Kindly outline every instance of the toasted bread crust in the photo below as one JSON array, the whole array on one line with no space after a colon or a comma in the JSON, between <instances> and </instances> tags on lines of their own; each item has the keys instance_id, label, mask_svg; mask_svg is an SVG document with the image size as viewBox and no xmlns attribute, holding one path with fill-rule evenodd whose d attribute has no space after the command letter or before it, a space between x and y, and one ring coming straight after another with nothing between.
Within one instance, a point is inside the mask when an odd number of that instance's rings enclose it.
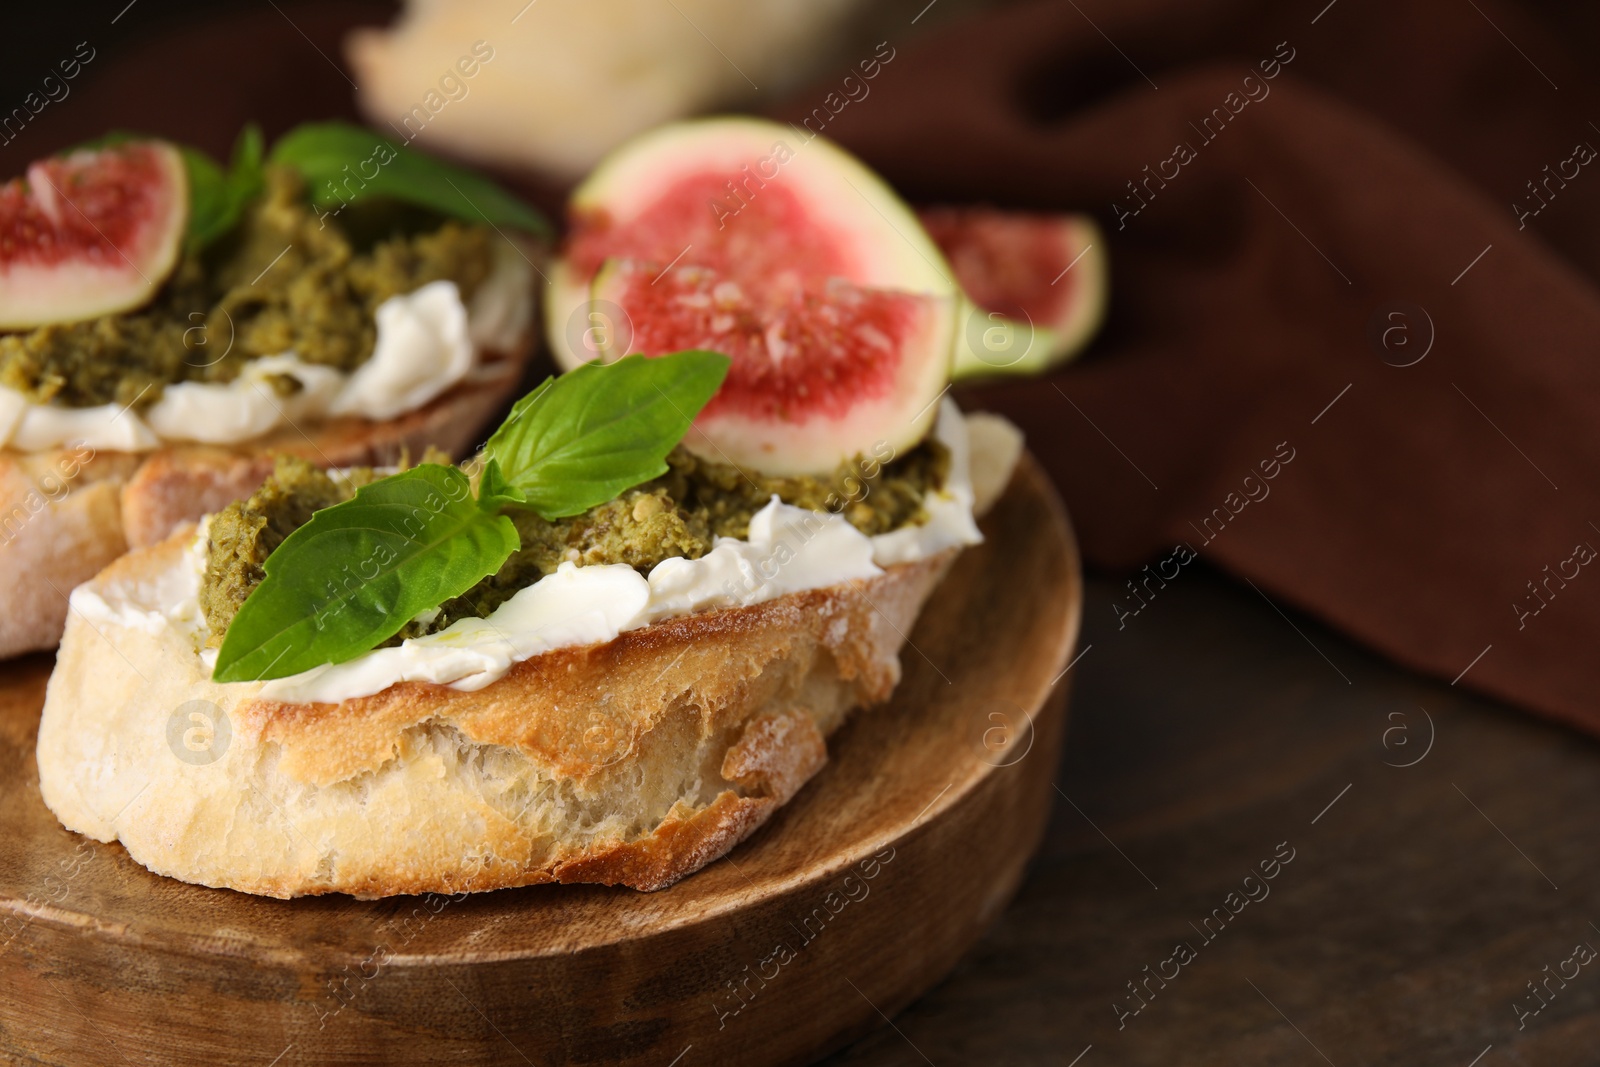
<instances>
[{"instance_id":1,"label":"toasted bread crust","mask_svg":"<svg viewBox=\"0 0 1600 1067\"><path fill-rule=\"evenodd\" d=\"M473 692L413 682L338 704L287 704L260 698L258 684L218 686L207 678L186 638L169 628L156 631L72 617L50 682L38 745L41 791L64 825L101 840L120 839L133 857L153 870L191 881L278 897L334 892L363 896L475 891L561 880L662 888L728 851L791 797L826 761L825 738L854 706L886 700L900 676L898 651L922 604L956 554L951 550L864 581L787 595L758 605L683 616L627 632L606 644L560 649L516 664L502 679ZM195 700L215 703L230 722L232 739L214 762L196 765L175 755L170 722ZM89 584L91 589L151 579L178 562L190 535L182 531L164 543L123 556Z\"/></svg>"},{"instance_id":2,"label":"toasted bread crust","mask_svg":"<svg viewBox=\"0 0 1600 1067\"><path fill-rule=\"evenodd\" d=\"M528 351L526 344L517 353L488 356L474 375L421 408L384 423L349 417L281 431L237 447L171 446L144 455L89 451L93 458L82 463L80 449L24 454L0 448L0 595L0 658L57 645L67 613L66 594L129 548L158 543L180 525L249 495L271 471L276 453L296 454L323 467L391 464L404 450L415 456L430 444L459 456L477 443L475 435L508 400L519 382ZM78 472L61 478L63 468Z\"/></svg>"}]
</instances>

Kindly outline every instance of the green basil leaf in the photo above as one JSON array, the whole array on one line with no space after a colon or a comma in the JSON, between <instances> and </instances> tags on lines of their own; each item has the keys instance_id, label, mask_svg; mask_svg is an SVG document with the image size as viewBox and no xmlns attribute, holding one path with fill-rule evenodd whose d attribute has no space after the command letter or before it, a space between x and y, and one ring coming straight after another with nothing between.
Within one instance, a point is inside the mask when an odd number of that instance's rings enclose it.
<instances>
[{"instance_id":1,"label":"green basil leaf","mask_svg":"<svg viewBox=\"0 0 1600 1067\"><path fill-rule=\"evenodd\" d=\"M263 144L260 129L252 124L244 127L235 143L229 170L225 171L208 156L194 148L179 146L188 174L191 207L187 230L187 240L192 250L202 249L229 232L239 223L248 204L260 194L264 183L262 171Z\"/></svg>"},{"instance_id":2,"label":"green basil leaf","mask_svg":"<svg viewBox=\"0 0 1600 1067\"><path fill-rule=\"evenodd\" d=\"M203 152L181 145L178 149L186 167L189 187L190 211L187 228L186 239L192 248L200 248L229 228L227 215L229 201L227 176L219 165Z\"/></svg>"},{"instance_id":3,"label":"green basil leaf","mask_svg":"<svg viewBox=\"0 0 1600 1067\"><path fill-rule=\"evenodd\" d=\"M485 463L480 479L478 496L480 505L492 509L507 504L526 505L525 494L507 482L497 461L490 457Z\"/></svg>"},{"instance_id":4,"label":"green basil leaf","mask_svg":"<svg viewBox=\"0 0 1600 1067\"><path fill-rule=\"evenodd\" d=\"M665 456L684 436L693 420L722 384L730 364L729 357L709 351L690 350L660 357L630 356L609 365L590 363L544 383L517 403L484 448L488 461L496 463L506 483L521 493L527 505L548 520L579 514L667 471Z\"/></svg>"},{"instance_id":5,"label":"green basil leaf","mask_svg":"<svg viewBox=\"0 0 1600 1067\"><path fill-rule=\"evenodd\" d=\"M235 203L241 208L260 195L265 183L263 168L264 162L264 140L260 129L255 123L245 125L236 141L230 162L229 181Z\"/></svg>"},{"instance_id":6,"label":"green basil leaf","mask_svg":"<svg viewBox=\"0 0 1600 1067\"><path fill-rule=\"evenodd\" d=\"M242 171L251 173L259 181L264 159L264 140L259 125L250 122L242 130L235 143L230 163L233 174L237 175Z\"/></svg>"},{"instance_id":7,"label":"green basil leaf","mask_svg":"<svg viewBox=\"0 0 1600 1067\"><path fill-rule=\"evenodd\" d=\"M361 488L353 499L316 512L308 523L292 533L264 562L265 579L249 594L227 630L212 677L221 683L287 677L325 664L345 662L375 648L420 613L461 594L498 569L521 542L510 519L476 502L467 476L457 468L426 463Z\"/></svg>"},{"instance_id":8,"label":"green basil leaf","mask_svg":"<svg viewBox=\"0 0 1600 1067\"><path fill-rule=\"evenodd\" d=\"M342 122L304 124L290 131L273 145L270 162L292 166L305 176L316 208L325 209L368 198L386 197L430 209L461 220L509 227L544 236L552 231L543 216L492 181L476 173L397 144L365 128Z\"/></svg>"}]
</instances>

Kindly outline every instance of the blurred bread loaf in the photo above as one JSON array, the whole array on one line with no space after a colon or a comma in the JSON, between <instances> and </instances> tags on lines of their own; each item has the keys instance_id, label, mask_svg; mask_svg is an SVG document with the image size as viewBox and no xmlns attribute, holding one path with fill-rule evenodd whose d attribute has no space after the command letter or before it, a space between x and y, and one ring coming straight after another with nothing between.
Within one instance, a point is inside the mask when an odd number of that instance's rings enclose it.
<instances>
[{"instance_id":1,"label":"blurred bread loaf","mask_svg":"<svg viewBox=\"0 0 1600 1067\"><path fill-rule=\"evenodd\" d=\"M583 175L614 145L656 124L711 109L732 107L756 97L767 101L815 73L816 60L838 48L862 0L520 0L410 0L393 27L358 29L347 39L346 50L362 90L356 97L373 124L430 148L482 163L531 168L565 180Z\"/></svg>"}]
</instances>

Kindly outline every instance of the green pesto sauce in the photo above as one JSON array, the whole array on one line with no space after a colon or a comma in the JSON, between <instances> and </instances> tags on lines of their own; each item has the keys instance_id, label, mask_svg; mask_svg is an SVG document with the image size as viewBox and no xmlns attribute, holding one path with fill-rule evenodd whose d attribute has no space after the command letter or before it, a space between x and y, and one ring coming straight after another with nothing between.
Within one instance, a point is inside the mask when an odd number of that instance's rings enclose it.
<instances>
[{"instance_id":1,"label":"green pesto sauce","mask_svg":"<svg viewBox=\"0 0 1600 1067\"><path fill-rule=\"evenodd\" d=\"M308 522L315 511L349 499L356 488L374 479L371 470L346 471L347 480L336 481L323 471L302 460L279 455L274 472L248 500L234 503L212 516L208 529L209 542L206 572L199 593L199 605L211 629L210 645L219 646L224 632L247 595L264 579L264 561L293 531Z\"/></svg>"},{"instance_id":2,"label":"green pesto sauce","mask_svg":"<svg viewBox=\"0 0 1600 1067\"><path fill-rule=\"evenodd\" d=\"M525 509L507 508L523 544L498 571L461 596L446 603L432 621L409 624L391 643L443 629L460 618L484 617L517 592L570 561L579 565L626 564L644 574L667 557L699 558L711 550L716 536L745 538L751 517L776 494L785 503L821 512L836 512L869 537L927 520L922 504L925 494L944 485L950 456L942 444L930 438L902 457L883 463L860 456L827 476L770 477L699 459L680 446L667 457L670 471L578 516L551 521ZM264 560L292 531L308 521L314 511L349 498L356 488L372 479L371 472L358 472L346 485L299 459L279 458L275 472L250 499L230 505L210 520L207 568L199 596L216 647L239 607L262 578Z\"/></svg>"},{"instance_id":3,"label":"green pesto sauce","mask_svg":"<svg viewBox=\"0 0 1600 1067\"><path fill-rule=\"evenodd\" d=\"M320 216L309 206L301 178L292 169L269 167L264 194L250 207L237 231L202 254L186 254L150 304L135 311L0 335L0 382L36 402L78 407L113 403L144 408L158 400L163 386L183 381L224 382L234 379L247 360L293 350L301 360L349 371L371 356L376 338L374 311L385 300L436 280L454 280L467 300L492 270L492 232L486 227L443 222L398 209L375 208L338 219ZM281 388L289 392L297 383L282 375Z\"/></svg>"}]
</instances>

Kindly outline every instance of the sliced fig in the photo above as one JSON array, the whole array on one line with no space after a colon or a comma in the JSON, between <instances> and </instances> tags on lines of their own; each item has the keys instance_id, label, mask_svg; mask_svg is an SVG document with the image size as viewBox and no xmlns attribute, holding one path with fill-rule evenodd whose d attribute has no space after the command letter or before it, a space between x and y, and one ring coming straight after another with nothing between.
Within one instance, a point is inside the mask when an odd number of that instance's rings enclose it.
<instances>
[{"instance_id":1,"label":"sliced fig","mask_svg":"<svg viewBox=\"0 0 1600 1067\"><path fill-rule=\"evenodd\" d=\"M783 272L775 283L759 277L757 285L708 267L675 265L668 269L631 260L608 260L595 276L592 293L595 304L616 309L614 327L601 335L600 356L607 360L638 351L650 356L699 347L727 354L733 363L719 392L701 412L684 445L706 458L779 475L825 472L858 455L883 457L900 453L922 439L936 416L936 400L947 384L955 321L953 298L862 287L836 278L810 279Z\"/></svg>"},{"instance_id":2,"label":"sliced fig","mask_svg":"<svg viewBox=\"0 0 1600 1067\"><path fill-rule=\"evenodd\" d=\"M132 309L149 301L175 268L188 214L188 187L184 163L176 148L159 141L126 141L98 149L77 151L31 164L25 176L0 186L0 329L18 329L81 320Z\"/></svg>"},{"instance_id":3,"label":"sliced fig","mask_svg":"<svg viewBox=\"0 0 1600 1067\"><path fill-rule=\"evenodd\" d=\"M722 392L701 414L688 443L708 456L776 474L823 472L876 446L905 449L924 436L936 414L934 401L948 383L959 291L947 264L910 209L869 169L828 141L791 127L754 119L722 118L671 124L636 139L615 152L576 190L569 206L570 233L547 308L547 332L558 361L569 368L585 360L706 346L735 360Z\"/></svg>"},{"instance_id":4,"label":"sliced fig","mask_svg":"<svg viewBox=\"0 0 1600 1067\"><path fill-rule=\"evenodd\" d=\"M604 309L588 310L589 284L605 259L624 258L667 266L697 266L719 271L752 292L766 281L838 278L858 286L946 297L958 296L952 273L912 212L877 175L828 140L790 126L749 118L719 118L670 124L632 140L613 153L573 192L568 211L569 232L563 261L557 265L546 310L547 335L558 363L568 369L597 355L594 339L605 327Z\"/></svg>"},{"instance_id":5,"label":"sliced fig","mask_svg":"<svg viewBox=\"0 0 1600 1067\"><path fill-rule=\"evenodd\" d=\"M997 374L1035 374L1065 362L1080 352L1103 319L1107 287L1107 266L1103 241L1093 220L1084 215L1034 215L974 207L928 209L919 213L923 226L943 251L969 301L962 309L953 376L960 378Z\"/></svg>"}]
</instances>

